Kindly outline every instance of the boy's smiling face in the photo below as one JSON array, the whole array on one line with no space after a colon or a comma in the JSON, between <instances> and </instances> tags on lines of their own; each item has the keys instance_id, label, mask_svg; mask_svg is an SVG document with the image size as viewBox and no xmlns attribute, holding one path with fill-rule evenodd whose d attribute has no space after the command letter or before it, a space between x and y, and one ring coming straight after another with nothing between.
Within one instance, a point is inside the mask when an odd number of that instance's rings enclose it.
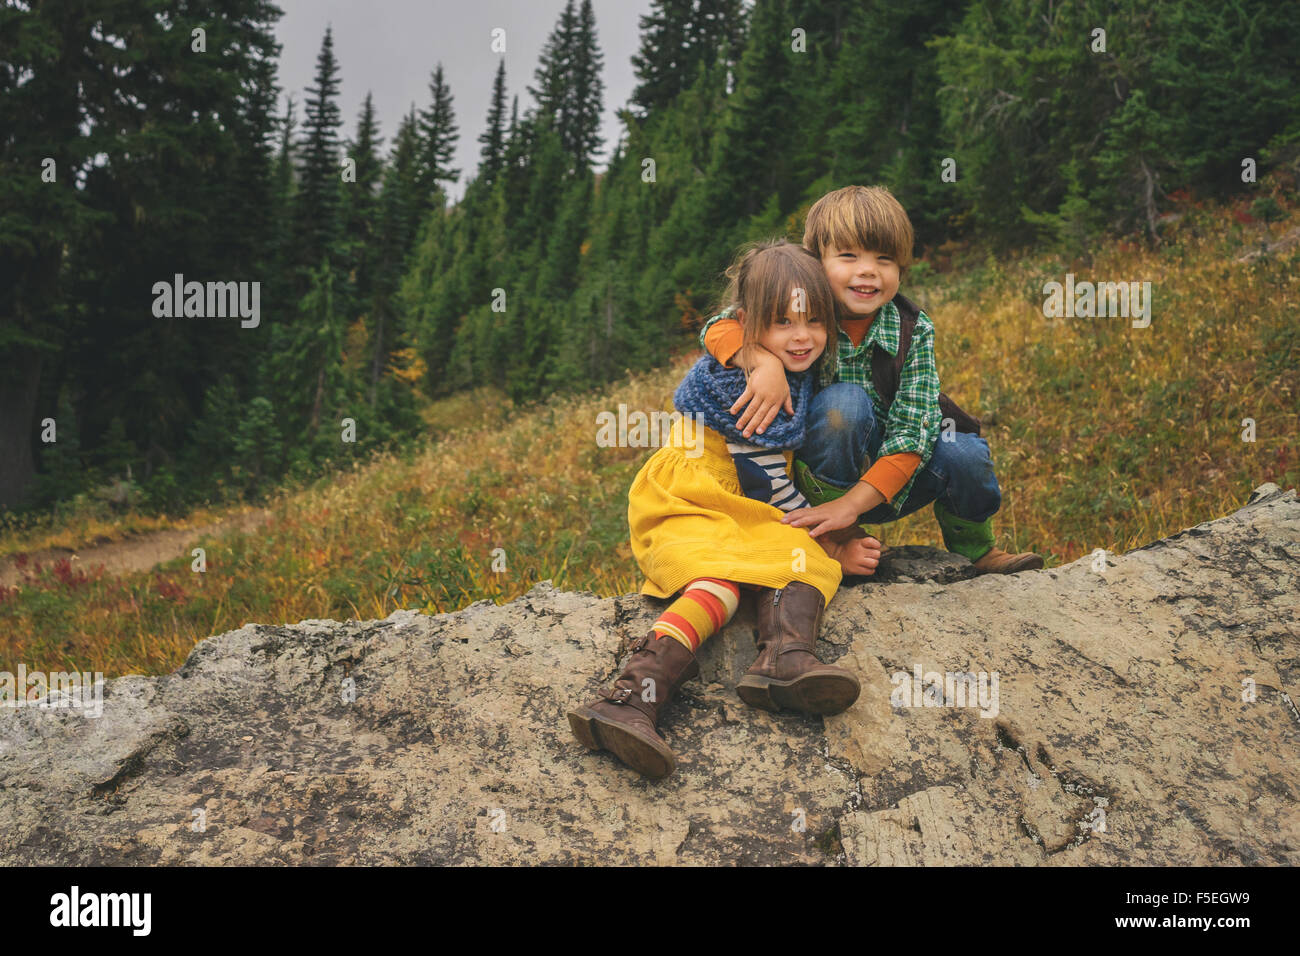
<instances>
[{"instance_id":1,"label":"boy's smiling face","mask_svg":"<svg viewBox=\"0 0 1300 956\"><path fill-rule=\"evenodd\" d=\"M885 253L868 251L854 246L845 247L832 244L827 247L822 257L822 263L836 299L849 318L874 318L881 307L896 295L900 283L900 271L896 258Z\"/></svg>"}]
</instances>

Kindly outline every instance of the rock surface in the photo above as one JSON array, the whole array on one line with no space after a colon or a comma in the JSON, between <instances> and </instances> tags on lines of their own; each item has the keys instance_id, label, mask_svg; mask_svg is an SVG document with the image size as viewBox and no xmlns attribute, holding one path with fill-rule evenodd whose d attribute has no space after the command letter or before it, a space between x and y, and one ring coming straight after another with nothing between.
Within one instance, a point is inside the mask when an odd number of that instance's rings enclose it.
<instances>
[{"instance_id":1,"label":"rock surface","mask_svg":"<svg viewBox=\"0 0 1300 956\"><path fill-rule=\"evenodd\" d=\"M663 728L678 757L678 772L658 784L580 746L570 735L564 711L613 679L623 648L648 628L666 601L557 592L546 581L505 607L483 602L436 618L401 610L383 621L245 627L201 642L176 674L109 680L101 718L23 708L0 713L0 864L428 864L519 863L646 864L1300 864L1300 501L1266 485L1240 511L1132 552L1014 576L967 578L961 560L926 549L899 549L879 577L844 586L824 615L822 651L862 676L863 695L847 713L824 719L750 711L733 687L754 656L750 602L700 653L701 672L671 707ZM916 672L985 673L985 706L901 706Z\"/></svg>"}]
</instances>

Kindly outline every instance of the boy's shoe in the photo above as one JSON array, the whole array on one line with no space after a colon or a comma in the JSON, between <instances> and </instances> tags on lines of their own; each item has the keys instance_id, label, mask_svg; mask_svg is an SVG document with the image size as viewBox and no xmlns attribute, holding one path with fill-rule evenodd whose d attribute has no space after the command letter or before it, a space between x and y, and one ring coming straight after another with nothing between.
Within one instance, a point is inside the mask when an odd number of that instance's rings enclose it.
<instances>
[{"instance_id":1,"label":"boy's shoe","mask_svg":"<svg viewBox=\"0 0 1300 956\"><path fill-rule=\"evenodd\" d=\"M959 518L946 508L940 501L936 500L933 505L933 510L941 531L945 547L952 553L961 554L973 563L990 553L994 543L994 536L991 518L979 522Z\"/></svg>"},{"instance_id":2,"label":"boy's shoe","mask_svg":"<svg viewBox=\"0 0 1300 956\"><path fill-rule=\"evenodd\" d=\"M995 573L1008 574L1026 570L1034 570L1043 568L1044 564L1043 558L1035 553L1028 553L1012 554L993 547L989 552L972 564L981 573Z\"/></svg>"},{"instance_id":3,"label":"boy's shoe","mask_svg":"<svg viewBox=\"0 0 1300 956\"><path fill-rule=\"evenodd\" d=\"M657 779L667 776L675 770L675 756L656 728L660 710L670 702L681 683L699 674L699 668L694 653L672 636L657 637L652 633L637 640L631 647L632 653L613 687L601 692L601 698L568 712L567 716L574 736L589 749L610 751L624 763L646 776Z\"/></svg>"},{"instance_id":4,"label":"boy's shoe","mask_svg":"<svg viewBox=\"0 0 1300 956\"><path fill-rule=\"evenodd\" d=\"M945 545L949 551L967 557L981 574L988 573L1009 574L1024 570L1041 569L1044 565L1042 557L1035 553L1011 554L995 547L991 518L978 522L958 518L936 500L934 504L934 512L940 526Z\"/></svg>"},{"instance_id":5,"label":"boy's shoe","mask_svg":"<svg viewBox=\"0 0 1300 956\"><path fill-rule=\"evenodd\" d=\"M850 707L860 694L860 683L854 674L842 668L821 663L814 652L825 600L820 590L797 580L779 589L764 589L758 597L758 657L737 686L738 694L747 705L771 711L790 709L818 715L837 714Z\"/></svg>"}]
</instances>

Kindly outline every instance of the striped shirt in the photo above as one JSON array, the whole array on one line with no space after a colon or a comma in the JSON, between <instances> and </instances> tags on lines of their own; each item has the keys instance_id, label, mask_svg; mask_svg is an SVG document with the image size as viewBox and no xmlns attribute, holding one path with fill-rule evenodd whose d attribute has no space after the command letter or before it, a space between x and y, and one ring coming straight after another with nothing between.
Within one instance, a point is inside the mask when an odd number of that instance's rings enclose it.
<instances>
[{"instance_id":1,"label":"striped shirt","mask_svg":"<svg viewBox=\"0 0 1300 956\"><path fill-rule=\"evenodd\" d=\"M809 506L808 502L795 486L788 474L786 458L780 451L750 444L727 441L727 447L736 465L737 475L743 494L747 497L766 502L786 512Z\"/></svg>"}]
</instances>

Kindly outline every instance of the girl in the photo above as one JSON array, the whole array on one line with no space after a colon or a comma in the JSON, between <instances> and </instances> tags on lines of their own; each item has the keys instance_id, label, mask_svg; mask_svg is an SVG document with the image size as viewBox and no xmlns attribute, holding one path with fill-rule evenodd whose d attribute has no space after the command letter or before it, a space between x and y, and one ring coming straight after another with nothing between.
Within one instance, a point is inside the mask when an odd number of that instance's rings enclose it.
<instances>
[{"instance_id":1,"label":"girl","mask_svg":"<svg viewBox=\"0 0 1300 956\"><path fill-rule=\"evenodd\" d=\"M836 714L851 705L860 693L858 679L845 669L821 664L814 651L822 613L845 573L872 574L879 549L857 526L813 539L806 530L781 523L784 513L807 505L787 475L793 453L804 441L805 421L821 355L834 349L834 298L820 262L800 245L781 240L763 243L744 252L728 271L727 302L743 326L746 347L758 343L783 360L795 414L781 413L762 435L743 438L729 410L746 389L746 374L705 355L692 367L673 397L681 416L665 445L650 457L631 484L628 512L632 551L646 578L642 593L663 599L682 592L653 625L651 633L638 639L618 680L600 698L567 713L573 733L587 748L607 750L646 776L660 779L673 771L676 758L656 729L659 716L683 681L699 674L695 654L702 642L726 624L737 610L741 584L757 592L759 656L737 687L747 704L770 710L786 708L817 714Z\"/></svg>"}]
</instances>

